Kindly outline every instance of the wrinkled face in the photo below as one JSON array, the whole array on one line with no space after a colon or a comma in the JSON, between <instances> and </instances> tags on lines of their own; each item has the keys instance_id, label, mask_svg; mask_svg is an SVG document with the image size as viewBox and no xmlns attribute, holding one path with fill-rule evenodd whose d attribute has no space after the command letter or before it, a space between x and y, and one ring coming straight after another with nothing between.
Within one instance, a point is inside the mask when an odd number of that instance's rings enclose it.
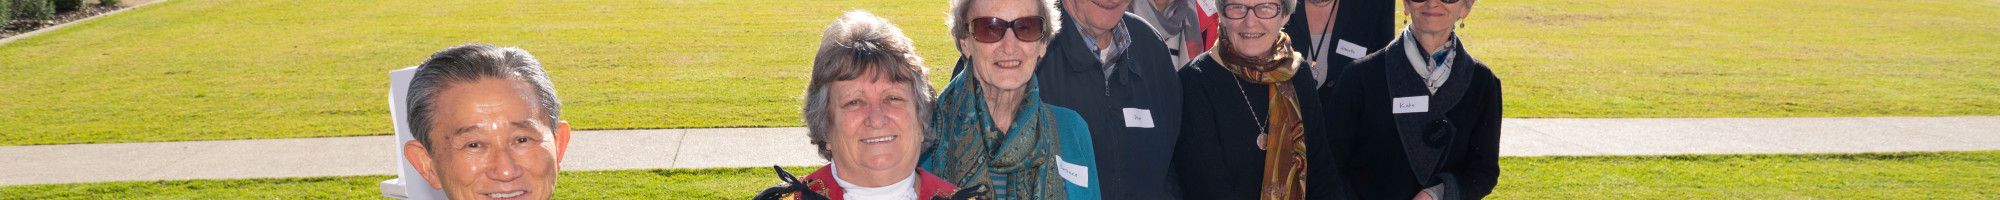
<instances>
[{"instance_id":1,"label":"wrinkled face","mask_svg":"<svg viewBox=\"0 0 2000 200\"><path fill-rule=\"evenodd\" d=\"M1459 0L1455 3L1444 3L1443 0L1428 0L1421 3L1405 1L1405 13L1409 16L1412 21L1412 31L1422 34L1439 33L1447 33L1453 31L1453 25L1468 15L1469 11L1471 0Z\"/></svg>"},{"instance_id":2,"label":"wrinkled face","mask_svg":"<svg viewBox=\"0 0 2000 200\"><path fill-rule=\"evenodd\" d=\"M567 124L550 124L535 103L532 86L518 81L499 79L485 79L478 81L447 86L435 96L432 127L428 136L434 146L423 150L420 145L406 146L406 157L424 157L429 159L412 158L412 163L417 166L434 188L440 188L452 199L549 199L556 182L560 152L558 140L567 140ZM422 153L410 156L411 151L427 151L427 157Z\"/></svg>"},{"instance_id":3,"label":"wrinkled face","mask_svg":"<svg viewBox=\"0 0 2000 200\"><path fill-rule=\"evenodd\" d=\"M910 82L893 82L886 76L871 71L851 80L833 82L829 86L829 104L834 127L826 138L827 147L831 152L833 162L841 169L842 176L855 176L873 180L900 179L914 171L924 138L922 128L918 121L917 98Z\"/></svg>"},{"instance_id":4,"label":"wrinkled face","mask_svg":"<svg viewBox=\"0 0 2000 200\"><path fill-rule=\"evenodd\" d=\"M1231 49L1245 55L1255 56L1270 55L1273 45L1290 45L1288 44L1276 44L1278 36L1284 34L1281 29L1287 21L1289 16L1283 8L1283 2L1279 0L1231 0L1223 6L1222 28L1231 41ZM1229 12L1244 12L1239 15ZM1236 16L1241 16L1241 18L1231 18ZM1262 18L1267 16L1271 18Z\"/></svg>"},{"instance_id":5,"label":"wrinkled face","mask_svg":"<svg viewBox=\"0 0 2000 200\"><path fill-rule=\"evenodd\" d=\"M975 78L983 84L1005 90L1011 90L1023 88L1029 80L1045 52L1047 46L1045 40L1020 41L1017 32L1009 30L998 42L986 43L977 41L972 37L958 39L962 54L971 57ZM962 22L969 22L976 18L989 17L1012 21L1023 17L1038 16L1037 0L1004 0L988 1L973 1L964 18L957 21ZM1047 16L1041 16L1045 19L1052 20Z\"/></svg>"},{"instance_id":6,"label":"wrinkled face","mask_svg":"<svg viewBox=\"0 0 2000 200\"><path fill-rule=\"evenodd\" d=\"M1107 31L1119 24L1121 22L1123 14L1130 6L1131 1L1127 0L1064 0L1062 4L1065 10L1076 19L1083 28L1092 31Z\"/></svg>"}]
</instances>

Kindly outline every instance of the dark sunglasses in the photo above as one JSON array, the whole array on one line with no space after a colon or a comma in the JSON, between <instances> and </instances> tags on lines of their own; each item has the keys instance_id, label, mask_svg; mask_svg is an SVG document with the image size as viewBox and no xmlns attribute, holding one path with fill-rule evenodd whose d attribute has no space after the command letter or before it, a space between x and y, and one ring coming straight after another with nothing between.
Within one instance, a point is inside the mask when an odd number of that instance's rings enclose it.
<instances>
[{"instance_id":1,"label":"dark sunglasses","mask_svg":"<svg viewBox=\"0 0 2000 200\"><path fill-rule=\"evenodd\" d=\"M1438 0L1441 1L1443 3L1447 4L1451 4L1460 2L1460 0ZM1428 0L1408 0L1415 3L1424 3Z\"/></svg>"},{"instance_id":2,"label":"dark sunglasses","mask_svg":"<svg viewBox=\"0 0 2000 200\"><path fill-rule=\"evenodd\" d=\"M967 22L970 27L969 36L978 42L985 43L993 43L1001 41L1010 29L1014 32L1017 40L1024 42L1036 42L1046 36L1047 34L1043 27L1045 22L1045 18L1038 16L1031 16L1014 19L1010 21L992 17L978 17Z\"/></svg>"}]
</instances>

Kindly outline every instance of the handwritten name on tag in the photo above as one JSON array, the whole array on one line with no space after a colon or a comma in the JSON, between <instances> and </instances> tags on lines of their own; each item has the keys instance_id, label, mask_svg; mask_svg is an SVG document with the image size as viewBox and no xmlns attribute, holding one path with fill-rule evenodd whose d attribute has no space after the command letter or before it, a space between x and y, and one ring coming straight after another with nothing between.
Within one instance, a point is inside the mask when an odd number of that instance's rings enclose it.
<instances>
[{"instance_id":1,"label":"handwritten name on tag","mask_svg":"<svg viewBox=\"0 0 2000 200\"><path fill-rule=\"evenodd\" d=\"M1071 163L1067 161L1060 156L1055 156L1058 166L1059 175L1067 181L1075 185L1082 187L1089 187L1088 183L1089 179L1088 171L1088 167Z\"/></svg>"},{"instance_id":2,"label":"handwritten name on tag","mask_svg":"<svg viewBox=\"0 0 2000 200\"><path fill-rule=\"evenodd\" d=\"M1150 110L1135 108L1123 108L1123 116L1125 127L1146 128L1154 128L1155 124L1153 120L1153 116Z\"/></svg>"},{"instance_id":3,"label":"handwritten name on tag","mask_svg":"<svg viewBox=\"0 0 2000 200\"><path fill-rule=\"evenodd\" d=\"M1428 104L1429 96L1411 96L1409 97L1404 97L1394 98L1392 104L1392 114L1419 113L1428 112Z\"/></svg>"},{"instance_id":4,"label":"handwritten name on tag","mask_svg":"<svg viewBox=\"0 0 2000 200\"><path fill-rule=\"evenodd\" d=\"M1338 41L1337 47L1335 52L1341 55L1346 56L1350 58L1359 58L1367 54L1367 49L1357 44L1342 39Z\"/></svg>"}]
</instances>

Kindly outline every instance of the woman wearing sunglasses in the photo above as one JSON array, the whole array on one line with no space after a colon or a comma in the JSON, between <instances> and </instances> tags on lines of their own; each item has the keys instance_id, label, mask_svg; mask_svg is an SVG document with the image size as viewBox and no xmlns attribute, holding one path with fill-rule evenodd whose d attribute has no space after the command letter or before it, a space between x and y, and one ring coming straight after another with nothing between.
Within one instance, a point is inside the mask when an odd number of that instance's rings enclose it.
<instances>
[{"instance_id":1,"label":"woman wearing sunglasses","mask_svg":"<svg viewBox=\"0 0 2000 200\"><path fill-rule=\"evenodd\" d=\"M920 167L958 185L990 185L988 196L993 199L1099 199L1098 173L1091 138L1084 120L1074 111L1042 102L1034 72L1057 28L1058 11L1051 0L954 0L948 22L964 61L971 66L952 78L937 100L930 131L938 140L919 162Z\"/></svg>"},{"instance_id":2,"label":"woman wearing sunglasses","mask_svg":"<svg viewBox=\"0 0 2000 200\"><path fill-rule=\"evenodd\" d=\"M1479 199L1490 193L1500 175L1497 162L1502 112L1501 82L1488 67L1470 55L1456 33L1456 27L1470 12L1477 0L1406 0L1404 10L1412 21L1399 38L1383 49L1358 60L1336 81L1329 117L1335 133L1352 137L1335 146L1345 148L1337 152L1353 152L1341 170L1355 185L1355 192L1364 199Z\"/></svg>"},{"instance_id":3,"label":"woman wearing sunglasses","mask_svg":"<svg viewBox=\"0 0 2000 200\"><path fill-rule=\"evenodd\" d=\"M1180 72L1185 98L1183 130L1173 159L1185 197L1191 199L1345 199L1344 184L1329 156L1323 118L1318 108L1315 81L1307 67L1308 60L1292 49L1290 38L1280 31L1297 2L1293 0L1227 0L1218 2L1221 6L1220 36L1214 48L1196 58Z\"/></svg>"}]
</instances>

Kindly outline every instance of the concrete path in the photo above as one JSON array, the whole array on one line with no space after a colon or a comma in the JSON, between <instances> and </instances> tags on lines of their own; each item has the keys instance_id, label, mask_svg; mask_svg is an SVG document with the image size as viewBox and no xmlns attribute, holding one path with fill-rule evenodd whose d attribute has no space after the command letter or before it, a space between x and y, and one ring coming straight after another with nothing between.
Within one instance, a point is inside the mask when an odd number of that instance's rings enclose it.
<instances>
[{"instance_id":1,"label":"concrete path","mask_svg":"<svg viewBox=\"0 0 2000 200\"><path fill-rule=\"evenodd\" d=\"M2000 150L2000 117L1891 117L1887 118L1747 118L1644 119L1503 119L1502 156L1582 155L1737 154L1838 153L1879 152Z\"/></svg>"},{"instance_id":2,"label":"concrete path","mask_svg":"<svg viewBox=\"0 0 2000 200\"><path fill-rule=\"evenodd\" d=\"M1511 156L1580 155L1734 154L2000 150L2000 117L1895 117L1883 118L1554 119L1505 119L1501 154ZM216 179L394 174L399 147L390 136L74 145L0 146L0 185L12 185L145 180ZM754 167L774 165L801 166L822 165L826 162L815 154L802 128L734 128L730 129L694 129L591 131L577 131L563 166L565 170L599 170L667 168Z\"/></svg>"},{"instance_id":3,"label":"concrete path","mask_svg":"<svg viewBox=\"0 0 2000 200\"><path fill-rule=\"evenodd\" d=\"M0 38L0 44L6 44L18 40L41 34L47 32L64 28L74 24L78 24L84 22L102 17L120 13L127 11L136 9L143 6L165 1L167 0L128 0L126 1L121 1L119 5L126 6L125 8L96 15L48 27L46 27L25 33L4 38ZM90 3L92 7L97 3Z\"/></svg>"}]
</instances>

